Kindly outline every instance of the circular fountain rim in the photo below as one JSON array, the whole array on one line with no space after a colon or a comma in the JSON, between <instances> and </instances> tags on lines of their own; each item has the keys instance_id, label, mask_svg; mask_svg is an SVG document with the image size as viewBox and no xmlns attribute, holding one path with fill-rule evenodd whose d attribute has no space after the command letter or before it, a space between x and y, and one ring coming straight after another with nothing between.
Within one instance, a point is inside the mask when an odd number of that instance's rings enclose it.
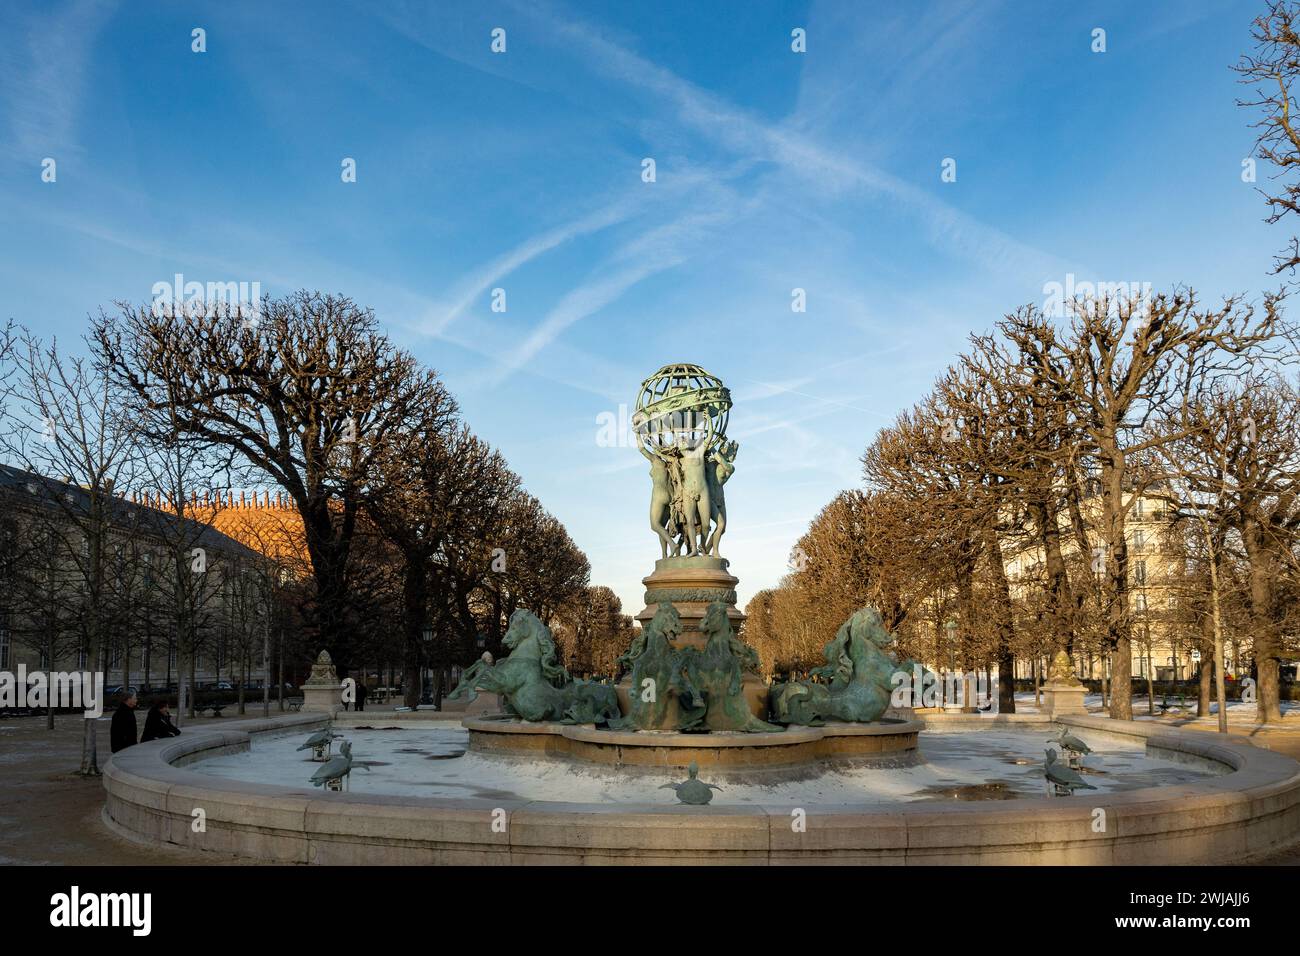
<instances>
[{"instance_id":1,"label":"circular fountain rim","mask_svg":"<svg viewBox=\"0 0 1300 956\"><path fill-rule=\"evenodd\" d=\"M309 863L612 863L616 862L1166 864L1241 862L1286 845L1300 828L1300 763L1237 739L1219 740L1203 732L1079 715L1039 721L969 718L971 726L1058 724L1146 742L1148 749L1187 754L1228 766L1232 772L1199 783L1090 796L1025 798L993 806L983 803L802 806L807 828L796 833L788 805L698 807L410 797L338 793L217 779L184 768L184 763L247 749L252 735L300 732L330 722L330 714L306 714L240 721L130 748L112 757L104 773L106 822L126 837L257 859ZM194 809L204 809L207 825L202 834L192 830ZM493 825L501 813L510 821L503 832ZM934 726L958 726L950 716ZM1098 809L1107 825L1097 831Z\"/></svg>"}]
</instances>

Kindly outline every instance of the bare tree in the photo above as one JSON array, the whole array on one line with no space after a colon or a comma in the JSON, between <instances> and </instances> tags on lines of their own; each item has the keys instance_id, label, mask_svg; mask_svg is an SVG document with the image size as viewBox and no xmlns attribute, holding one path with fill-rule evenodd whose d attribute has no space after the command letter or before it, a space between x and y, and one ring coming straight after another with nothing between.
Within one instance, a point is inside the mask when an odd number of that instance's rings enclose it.
<instances>
[{"instance_id":1,"label":"bare tree","mask_svg":"<svg viewBox=\"0 0 1300 956\"><path fill-rule=\"evenodd\" d=\"M1259 189L1271 211L1266 220L1270 225L1300 210L1300 180L1295 174L1300 164L1300 131L1296 124L1296 99L1293 91L1300 76L1300 37L1296 30L1300 7L1292 0L1270 0L1265 13L1255 20L1251 34L1257 46L1254 52L1243 56L1235 68L1244 84L1252 86L1251 98L1238 100L1238 106L1261 111L1264 116L1252 125L1258 130L1257 147L1259 157L1276 166L1281 181L1274 192ZM1273 273L1293 272L1300 263L1300 239L1292 237L1288 248L1276 257Z\"/></svg>"},{"instance_id":2,"label":"bare tree","mask_svg":"<svg viewBox=\"0 0 1300 956\"><path fill-rule=\"evenodd\" d=\"M131 536L130 513L116 493L128 485L138 461L137 435L124 410L123 394L90 361L62 354L55 342L46 343L24 331L18 351L16 379L24 409L23 418L7 441L9 456L35 475L36 494L58 509L57 520L46 523L49 530L59 541L59 551L76 579L83 604L81 617L87 666L98 673L105 671L112 598L110 565L113 535ZM85 720L80 773L99 775L95 721Z\"/></svg>"},{"instance_id":3,"label":"bare tree","mask_svg":"<svg viewBox=\"0 0 1300 956\"><path fill-rule=\"evenodd\" d=\"M478 484L467 472L473 472L483 447L464 426L457 428L455 401L441 387L428 396L428 402L413 415L411 426L394 438L375 460L375 469L365 501L366 511L397 551L401 565L401 629L404 636L406 706L415 707L418 701L417 666L427 654L425 634L431 631L431 592L434 582L434 563L452 544L450 537L456 530L454 511L460 506L473 507L473 496L493 493L491 487Z\"/></svg>"},{"instance_id":4,"label":"bare tree","mask_svg":"<svg viewBox=\"0 0 1300 956\"><path fill-rule=\"evenodd\" d=\"M373 313L342 297L302 291L279 300L264 299L256 314L239 306L191 313L124 307L116 318L101 315L93 330L99 354L114 379L152 408L174 408L178 434L232 450L284 489L300 512L315 585L315 602L309 613L318 640L346 668L349 662L348 635L355 624L348 578L349 555L368 476L374 473L374 460L393 435L409 427L411 413L439 386L434 376L380 334Z\"/></svg>"},{"instance_id":5,"label":"bare tree","mask_svg":"<svg viewBox=\"0 0 1300 956\"><path fill-rule=\"evenodd\" d=\"M1112 694L1111 717L1131 720L1131 629L1129 563L1126 530L1128 512L1148 487L1160 480L1160 474L1135 468L1133 462L1145 455L1149 459L1162 444L1176 439L1176 435L1144 433L1147 424L1176 403L1192 382L1200 389L1239 374L1277 352L1281 326L1276 309L1277 296L1267 296L1260 312L1231 297L1218 309L1199 309L1192 292L1177 291L1149 302L1136 298L1119 300L1106 296L1073 302L1069 331L1047 344L1060 360L1043 370L1049 386L1069 405L1082 433L1081 451L1096 465L1100 506L1100 547L1095 558L1102 567L1103 595L1108 614L1107 639L1113 681L1119 692Z\"/></svg>"}]
</instances>

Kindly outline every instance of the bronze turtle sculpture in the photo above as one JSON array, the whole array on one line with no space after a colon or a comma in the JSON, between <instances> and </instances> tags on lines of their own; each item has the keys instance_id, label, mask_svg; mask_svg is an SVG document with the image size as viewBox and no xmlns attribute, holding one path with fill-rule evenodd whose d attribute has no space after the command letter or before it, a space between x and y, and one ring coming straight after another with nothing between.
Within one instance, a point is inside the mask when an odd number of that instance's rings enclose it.
<instances>
[{"instance_id":1,"label":"bronze turtle sculpture","mask_svg":"<svg viewBox=\"0 0 1300 956\"><path fill-rule=\"evenodd\" d=\"M678 798L681 803L692 805L708 805L713 797L713 790L723 790L720 786L706 783L698 779L698 766L696 762L692 761L688 768L688 779L679 783L670 783L661 785L660 789L670 788L675 790Z\"/></svg>"}]
</instances>

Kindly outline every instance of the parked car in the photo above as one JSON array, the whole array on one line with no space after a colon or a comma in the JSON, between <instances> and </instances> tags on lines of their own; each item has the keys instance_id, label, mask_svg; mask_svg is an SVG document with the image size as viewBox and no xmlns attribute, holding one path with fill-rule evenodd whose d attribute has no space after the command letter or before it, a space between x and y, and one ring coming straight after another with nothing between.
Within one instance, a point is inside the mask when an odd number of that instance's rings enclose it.
<instances>
[{"instance_id":1,"label":"parked car","mask_svg":"<svg viewBox=\"0 0 1300 956\"><path fill-rule=\"evenodd\" d=\"M123 694L124 690L122 685L116 685L105 689L105 694L111 697ZM130 693L128 694L138 695L139 691L135 686L129 686L124 689Z\"/></svg>"}]
</instances>

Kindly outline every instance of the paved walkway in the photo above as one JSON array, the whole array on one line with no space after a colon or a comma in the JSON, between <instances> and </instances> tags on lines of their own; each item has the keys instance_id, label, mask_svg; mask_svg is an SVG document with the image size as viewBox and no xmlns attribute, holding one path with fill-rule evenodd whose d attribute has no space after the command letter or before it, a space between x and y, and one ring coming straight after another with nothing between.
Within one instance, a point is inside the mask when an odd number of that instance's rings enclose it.
<instances>
[{"instance_id":1,"label":"paved walkway","mask_svg":"<svg viewBox=\"0 0 1300 956\"><path fill-rule=\"evenodd\" d=\"M101 779L83 777L76 772L80 764L84 720L76 716L58 716L54 731L47 731L44 717L6 718L0 721L0 848L0 865L22 864L131 865L249 865L249 861L212 854L199 855L179 848L144 846L116 835L101 821L104 793ZM97 737L101 769L109 760L109 718L97 721ZM229 722L227 717L187 720L183 728ZM249 709L249 716L261 715L261 707ZM143 713L137 722L143 726Z\"/></svg>"}]
</instances>

